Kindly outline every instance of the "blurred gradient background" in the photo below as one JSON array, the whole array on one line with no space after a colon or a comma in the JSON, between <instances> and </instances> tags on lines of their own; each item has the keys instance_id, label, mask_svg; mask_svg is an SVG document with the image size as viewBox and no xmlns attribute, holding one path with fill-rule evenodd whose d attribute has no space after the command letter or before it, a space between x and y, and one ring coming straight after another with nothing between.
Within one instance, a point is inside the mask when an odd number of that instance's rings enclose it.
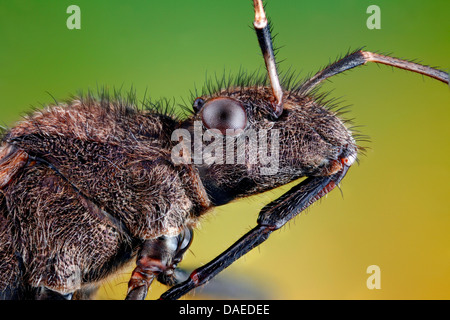
<instances>
[{"instance_id":1,"label":"blurred gradient background","mask_svg":"<svg viewBox=\"0 0 450 320\"><path fill-rule=\"evenodd\" d=\"M216 290L198 289L192 298L341 299L450 299L450 212L449 208L450 154L450 110L449 87L437 81L412 73L384 66L368 65L335 77L323 87L324 91L333 90L331 97L341 97L342 105L351 105L348 115L372 141L364 144L369 150L348 173L341 186L342 192L336 190L279 231L272 234L269 240L232 265L218 277ZM252 27L253 9L250 0L206 1L80 1L0 0L0 123L9 127L33 106L39 106L65 99L81 90L96 90L97 86L135 88L138 96L143 98L145 91L154 99L165 97L182 102L195 87L201 88L207 75L236 72L241 68L252 71L264 66ZM303 76L318 70L349 50L360 47L418 61L448 70L450 42L449 0L429 1L289 1L266 1L266 10L273 23L281 70L295 69ZM188 269L203 265L224 250L255 224L259 209L290 187L285 187L218 208L205 218L181 266ZM130 269L125 269L117 278L107 281L97 295L97 299L124 299ZM81 30L68 30L66 8L73 3L81 7ZM366 8L373 3L381 7L381 30L368 30ZM381 290L368 290L366 268L377 264L381 271ZM156 283L149 294L148 299L157 298L166 288ZM221 282L229 288L221 290Z\"/></svg>"}]
</instances>

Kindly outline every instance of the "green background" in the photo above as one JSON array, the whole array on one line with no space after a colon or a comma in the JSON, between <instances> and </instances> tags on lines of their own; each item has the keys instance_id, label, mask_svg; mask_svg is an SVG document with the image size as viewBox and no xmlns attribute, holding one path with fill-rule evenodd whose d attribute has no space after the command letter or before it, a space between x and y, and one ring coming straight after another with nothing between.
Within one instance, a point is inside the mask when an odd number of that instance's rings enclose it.
<instances>
[{"instance_id":1,"label":"green background","mask_svg":"<svg viewBox=\"0 0 450 320\"><path fill-rule=\"evenodd\" d=\"M368 151L350 171L342 184L342 193L336 190L272 236L268 241L227 269L218 279L242 288L224 296L225 289L210 290L197 290L195 297L302 299L450 299L450 234L449 185L450 175L449 88L440 82L411 73L384 66L366 65L334 78L322 88L341 98L343 105L351 105L348 115L371 140ZM12 1L0 0L0 123L10 126L33 106L46 105L55 99L65 99L79 90L95 89L99 86L135 88L139 98L146 92L155 99L166 97L181 102L195 86L202 87L206 75L237 72L241 67L252 71L264 65L252 28L253 12L251 1L83 1ZM273 23L281 70L293 69L306 76L348 51L363 46L368 50L378 51L444 68L449 68L450 26L448 21L449 1L272 1L265 7ZM181 267L192 268L205 264L255 225L259 209L289 187L285 187L218 208L205 218ZM102 299L121 299L125 296L129 267L115 279L108 280L96 297ZM81 7L81 30L68 30L66 9L71 3ZM376 3L381 9L381 30L368 30L366 7ZM381 271L381 290L368 290L366 267L377 264ZM148 296L152 299L158 297L165 287L156 284Z\"/></svg>"}]
</instances>

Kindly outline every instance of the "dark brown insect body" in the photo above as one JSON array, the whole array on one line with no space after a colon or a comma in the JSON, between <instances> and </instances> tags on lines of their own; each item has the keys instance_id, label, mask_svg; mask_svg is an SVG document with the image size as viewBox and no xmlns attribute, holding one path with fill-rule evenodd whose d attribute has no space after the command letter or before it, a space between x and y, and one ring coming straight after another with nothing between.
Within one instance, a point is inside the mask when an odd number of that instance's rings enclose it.
<instances>
[{"instance_id":1,"label":"dark brown insect body","mask_svg":"<svg viewBox=\"0 0 450 320\"><path fill-rule=\"evenodd\" d=\"M74 102L69 106L51 108L23 122L9 132L4 138L2 166L14 166L14 176L3 176L2 203L2 218L13 224L4 229L3 242L12 245L8 251L2 250L1 287L25 281L32 287L44 286L63 293L73 292L80 283L79 278L75 281L70 278L82 276L82 282L89 283L100 280L134 255L139 239L150 239L165 235L178 234L183 227L194 223L198 214L209 204L205 196L189 186L197 178L191 167L174 167L170 161L170 133L176 125L175 121L167 117L154 114L143 114L130 108L99 103L92 101ZM19 271L19 265L25 266L25 270Z\"/></svg>"},{"instance_id":2,"label":"dark brown insect body","mask_svg":"<svg viewBox=\"0 0 450 320\"><path fill-rule=\"evenodd\" d=\"M315 99L310 91L326 78L369 61L387 64L417 72L448 82L448 75L441 71L408 62L363 51L357 51L331 65L301 85L282 90L277 78L268 28L260 1L255 1L255 26L269 72L270 86L262 82L247 86L232 86L198 98L194 102L194 114L184 121L157 110L141 110L130 104L102 97L98 101L88 96L63 105L55 105L32 115L4 134L0 151L0 298L39 298L86 297L106 278L128 262L137 258L137 265L130 279L128 299L143 299L153 279L170 285L177 282L176 267L192 240L192 230L200 219L211 207L227 203L231 200L272 189L302 177L308 178L262 210L258 221L258 225L215 260L192 273L189 279L170 290L163 298L176 298L207 281L238 258L267 239L268 235L336 186L356 159L358 148L351 132L337 115ZM273 134L278 133L275 140L265 139L267 150L277 151L276 163L261 163L262 149L251 149L249 132ZM199 123L202 135L216 128L216 153L208 153L209 144L196 145L195 135ZM217 150L225 150L230 143L232 156L226 160L226 154L217 154ZM173 134L177 129L189 133L181 139L174 139ZM185 161L174 161L174 151L179 146L181 151L176 154ZM249 139L239 148L240 137L247 135ZM203 156L199 160L194 154L197 147ZM272 149L280 141L279 149Z\"/></svg>"}]
</instances>

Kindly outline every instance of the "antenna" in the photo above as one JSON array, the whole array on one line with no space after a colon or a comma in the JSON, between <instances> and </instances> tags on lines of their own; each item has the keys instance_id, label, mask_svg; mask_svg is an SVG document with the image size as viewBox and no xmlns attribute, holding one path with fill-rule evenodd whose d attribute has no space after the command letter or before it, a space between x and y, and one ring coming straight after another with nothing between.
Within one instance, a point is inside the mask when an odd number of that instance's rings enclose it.
<instances>
[{"instance_id":1,"label":"antenna","mask_svg":"<svg viewBox=\"0 0 450 320\"><path fill-rule=\"evenodd\" d=\"M274 98L274 102L273 106L276 117L280 116L283 110L282 99L283 95L283 91L281 87L277 71L270 30L262 2L262 0L253 0L253 2L255 13L255 19L253 24L255 29L260 47L265 61L266 67L269 77Z\"/></svg>"}]
</instances>

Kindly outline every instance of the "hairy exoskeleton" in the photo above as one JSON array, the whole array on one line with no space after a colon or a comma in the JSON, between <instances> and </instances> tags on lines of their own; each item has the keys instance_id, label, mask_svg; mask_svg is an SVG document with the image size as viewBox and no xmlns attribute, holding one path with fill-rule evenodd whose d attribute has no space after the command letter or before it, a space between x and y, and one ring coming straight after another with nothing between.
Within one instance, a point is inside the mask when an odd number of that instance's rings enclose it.
<instances>
[{"instance_id":1,"label":"hairy exoskeleton","mask_svg":"<svg viewBox=\"0 0 450 320\"><path fill-rule=\"evenodd\" d=\"M66 104L51 106L28 117L4 134L0 151L0 298L7 299L87 298L100 282L135 258L136 266L131 276L127 299L144 299L154 278L165 284L176 285L163 295L163 299L176 299L209 280L240 257L267 239L269 235L338 185L356 159L359 148L345 122L335 113L315 99L311 91L327 78L370 61L389 65L420 73L448 83L448 74L429 67L361 50L352 53L327 67L299 86L283 89L278 79L269 30L261 1L255 0L255 28L266 65L270 84L232 85L201 96L193 101L193 115L183 121L158 110L141 110L129 103L104 97L98 100L88 97L76 99ZM201 217L213 207L250 195L278 187L302 177L307 177L286 193L263 208L257 221L257 225L217 258L192 273L186 281L180 283L176 267L193 240L193 231ZM212 130L211 142L218 140L223 149L232 144L230 158L209 152L207 140L195 140L199 130L202 135ZM265 132L264 148L251 149L251 133ZM276 165L259 162L264 153L275 155ZM178 130L185 130L186 136L174 135Z\"/></svg>"}]
</instances>

